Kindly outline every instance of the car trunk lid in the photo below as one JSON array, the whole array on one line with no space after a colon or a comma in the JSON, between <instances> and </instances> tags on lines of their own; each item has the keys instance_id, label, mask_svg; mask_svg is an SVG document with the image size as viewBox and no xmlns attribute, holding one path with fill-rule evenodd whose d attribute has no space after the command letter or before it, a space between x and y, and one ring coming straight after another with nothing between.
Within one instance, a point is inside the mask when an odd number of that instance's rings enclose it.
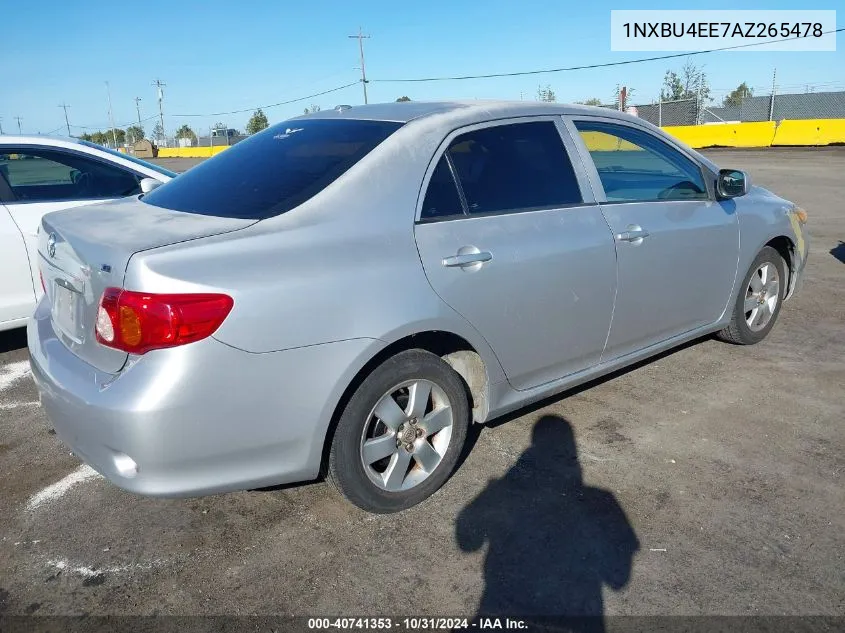
<instances>
[{"instance_id":1,"label":"car trunk lid","mask_svg":"<svg viewBox=\"0 0 845 633\"><path fill-rule=\"evenodd\" d=\"M139 198L128 198L114 202L83 207L47 214L42 220L38 241L39 267L51 309L51 318L58 337L73 353L99 370L114 373L120 371L129 356L125 352L107 347L97 342L94 329L100 300L104 289L111 286L122 287L127 265L133 254L153 248L238 230L254 224L256 220L217 217L177 212L143 203Z\"/></svg>"}]
</instances>

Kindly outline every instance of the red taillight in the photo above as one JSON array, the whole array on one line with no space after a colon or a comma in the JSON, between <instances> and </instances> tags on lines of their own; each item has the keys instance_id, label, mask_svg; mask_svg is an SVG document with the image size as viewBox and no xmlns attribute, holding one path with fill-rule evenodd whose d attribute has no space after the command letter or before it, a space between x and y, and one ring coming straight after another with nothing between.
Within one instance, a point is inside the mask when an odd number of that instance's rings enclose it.
<instances>
[{"instance_id":1,"label":"red taillight","mask_svg":"<svg viewBox=\"0 0 845 633\"><path fill-rule=\"evenodd\" d=\"M44 280L43 275L41 271L39 271L40 282L41 282L43 292L46 293L46 286Z\"/></svg>"},{"instance_id":2,"label":"red taillight","mask_svg":"<svg viewBox=\"0 0 845 633\"><path fill-rule=\"evenodd\" d=\"M197 341L210 336L223 322L233 307L233 298L222 294L157 294L129 291L116 288L107 288L102 295L95 325L96 337L101 344L135 354L142 354L150 350L177 346Z\"/></svg>"}]
</instances>

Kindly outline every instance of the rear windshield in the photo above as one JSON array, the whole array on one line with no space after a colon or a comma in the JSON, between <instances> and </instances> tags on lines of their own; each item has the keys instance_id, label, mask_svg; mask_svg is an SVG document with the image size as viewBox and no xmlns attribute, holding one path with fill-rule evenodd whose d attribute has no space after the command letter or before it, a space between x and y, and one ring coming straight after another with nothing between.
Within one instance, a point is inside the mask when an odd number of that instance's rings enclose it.
<instances>
[{"instance_id":1,"label":"rear windshield","mask_svg":"<svg viewBox=\"0 0 845 633\"><path fill-rule=\"evenodd\" d=\"M327 187L400 127L401 122L323 119L305 120L280 123L233 146L213 158L198 165L142 197L143 202L172 210L229 218L262 219L283 213L301 204Z\"/></svg>"}]
</instances>

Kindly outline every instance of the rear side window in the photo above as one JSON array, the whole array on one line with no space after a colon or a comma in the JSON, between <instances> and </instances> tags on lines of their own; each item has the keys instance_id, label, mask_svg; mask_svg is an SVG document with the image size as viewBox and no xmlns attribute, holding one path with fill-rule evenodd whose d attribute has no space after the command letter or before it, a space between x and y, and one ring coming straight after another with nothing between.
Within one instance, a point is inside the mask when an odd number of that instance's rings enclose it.
<instances>
[{"instance_id":1,"label":"rear side window","mask_svg":"<svg viewBox=\"0 0 845 633\"><path fill-rule=\"evenodd\" d=\"M316 119L280 123L233 146L212 159L196 166L141 198L148 204L179 211L231 218L262 219L283 213L301 204L327 187L399 128L402 123L383 121Z\"/></svg>"},{"instance_id":2,"label":"rear side window","mask_svg":"<svg viewBox=\"0 0 845 633\"><path fill-rule=\"evenodd\" d=\"M462 203L445 154L438 163L431 177L421 212L421 219L432 219L464 214Z\"/></svg>"},{"instance_id":3,"label":"rear side window","mask_svg":"<svg viewBox=\"0 0 845 633\"><path fill-rule=\"evenodd\" d=\"M456 137L447 151L455 169L470 214L476 214L547 208L555 208L583 202L575 173L555 124L550 121L536 121L483 128Z\"/></svg>"}]
</instances>

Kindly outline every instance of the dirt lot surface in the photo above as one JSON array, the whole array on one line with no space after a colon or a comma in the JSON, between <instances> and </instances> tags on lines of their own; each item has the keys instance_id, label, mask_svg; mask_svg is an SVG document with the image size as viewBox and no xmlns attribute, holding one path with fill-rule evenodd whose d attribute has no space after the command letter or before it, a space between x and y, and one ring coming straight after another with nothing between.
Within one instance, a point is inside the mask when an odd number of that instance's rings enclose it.
<instances>
[{"instance_id":1,"label":"dirt lot surface","mask_svg":"<svg viewBox=\"0 0 845 633\"><path fill-rule=\"evenodd\" d=\"M747 169L758 183L804 206L810 214L811 252L803 291L785 305L771 337L755 347L737 347L706 339L478 430L466 460L443 489L424 504L398 515L372 516L349 506L325 483L188 500L152 500L122 492L80 464L50 433L29 373L23 332L0 334L0 614L358 614L473 615L480 604L507 609L517 601L540 613L673 614L845 614L845 257L844 148L708 152L720 165ZM170 168L186 169L192 161L161 161Z\"/></svg>"}]
</instances>

